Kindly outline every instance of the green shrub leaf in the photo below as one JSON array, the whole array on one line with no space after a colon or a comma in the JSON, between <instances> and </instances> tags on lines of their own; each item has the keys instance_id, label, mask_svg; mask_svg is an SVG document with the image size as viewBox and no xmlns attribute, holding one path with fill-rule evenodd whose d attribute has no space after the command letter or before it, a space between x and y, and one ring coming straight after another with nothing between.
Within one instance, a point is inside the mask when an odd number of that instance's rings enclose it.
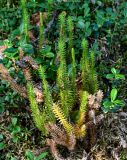
<instances>
[{"instance_id":1,"label":"green shrub leaf","mask_svg":"<svg viewBox=\"0 0 127 160\"><path fill-rule=\"evenodd\" d=\"M122 79L125 80L125 76L121 74L116 74L115 78L118 80L118 79Z\"/></svg>"},{"instance_id":2,"label":"green shrub leaf","mask_svg":"<svg viewBox=\"0 0 127 160\"><path fill-rule=\"evenodd\" d=\"M114 74L118 73L117 72L115 68L111 68L111 72Z\"/></svg>"},{"instance_id":3,"label":"green shrub leaf","mask_svg":"<svg viewBox=\"0 0 127 160\"><path fill-rule=\"evenodd\" d=\"M117 96L117 89L115 88L111 90L111 95L110 95L112 103L116 98Z\"/></svg>"},{"instance_id":4,"label":"green shrub leaf","mask_svg":"<svg viewBox=\"0 0 127 160\"><path fill-rule=\"evenodd\" d=\"M106 77L108 79L113 79L114 77L114 75L112 74L107 74Z\"/></svg>"}]
</instances>

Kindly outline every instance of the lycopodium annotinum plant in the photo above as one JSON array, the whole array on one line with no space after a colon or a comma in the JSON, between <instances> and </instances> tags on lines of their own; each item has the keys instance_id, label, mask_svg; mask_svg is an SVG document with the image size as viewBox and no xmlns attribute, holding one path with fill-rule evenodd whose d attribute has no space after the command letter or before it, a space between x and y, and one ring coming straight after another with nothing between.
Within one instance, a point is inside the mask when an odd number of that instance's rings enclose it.
<instances>
[{"instance_id":1,"label":"lycopodium annotinum plant","mask_svg":"<svg viewBox=\"0 0 127 160\"><path fill-rule=\"evenodd\" d=\"M98 84L96 71L95 66L95 59L94 52L88 48L88 41L85 39L82 40L82 57L80 63L80 74L81 72L80 80L80 84L78 83L76 63L75 52L73 44L73 28L74 28L71 17L67 18L67 27L66 24L65 13L62 13L59 17L60 32L60 36L58 40L57 53L57 57L59 57L59 61L57 73L57 78L55 84L57 88L57 96L54 100L52 92L50 92L50 86L46 78L46 70L43 66L35 64L32 58L29 56L24 57L23 51L20 49L20 58L21 62L25 62L27 67L22 69L27 83L27 94L25 89L13 82L13 79L9 76L9 72L3 67L3 71L0 71L1 77L8 81L14 89L18 91L20 94L29 99L31 109L34 122L36 126L42 133L44 135L48 137L50 135L51 138L47 138L47 144L51 147L51 151L56 159L61 158L57 149L57 143L66 147L70 150L73 150L76 144L76 140L85 137L88 128L90 124L96 124L97 122L95 115L95 110L99 109L100 105L103 95L102 91L98 90ZM27 66L32 66L32 68L37 70L40 79L42 83L42 91L38 90L34 86L30 72L30 68ZM43 40L43 23L41 20L41 25L40 32L41 30L39 46L44 45L40 42ZM66 26L71 33L69 33L69 41L67 46L66 44L66 37L65 28ZM69 74L67 62L68 56L70 57L69 62L71 65L71 74ZM43 101L38 101L37 95L43 95ZM40 19L42 16L40 13ZM26 32L27 34L27 27Z\"/></svg>"},{"instance_id":2,"label":"lycopodium annotinum plant","mask_svg":"<svg viewBox=\"0 0 127 160\"><path fill-rule=\"evenodd\" d=\"M60 157L59 153L56 147L58 143L65 146L70 150L74 149L76 143L76 139L83 138L86 134L87 129L88 125L87 124L88 120L95 119L95 111L100 107L100 103L102 99L103 95L102 91L98 90L97 77L94 64L94 55L93 51L88 51L88 44L87 40L83 39L82 44L83 52L80 65L81 73L81 79L82 83L80 89L77 87L76 78L77 80L75 55L74 49L73 47L71 51L72 67L72 72L70 78L68 75L68 71L66 61L65 41L60 37L58 43L58 54L60 58L60 62L57 74L56 86L58 87L57 99L54 100L50 91L49 85L46 79L46 72L44 67L40 66L38 70L40 77L42 81L42 87L44 98L44 103L41 108L37 104L35 96L33 87L31 82L28 82L27 87L29 98L30 103L34 121L39 130L45 135L50 134L52 138L47 140L48 145L50 145L52 153L56 157ZM75 116L74 114L75 106L76 108ZM91 55L88 57L88 53ZM90 117L87 120L86 117Z\"/></svg>"}]
</instances>

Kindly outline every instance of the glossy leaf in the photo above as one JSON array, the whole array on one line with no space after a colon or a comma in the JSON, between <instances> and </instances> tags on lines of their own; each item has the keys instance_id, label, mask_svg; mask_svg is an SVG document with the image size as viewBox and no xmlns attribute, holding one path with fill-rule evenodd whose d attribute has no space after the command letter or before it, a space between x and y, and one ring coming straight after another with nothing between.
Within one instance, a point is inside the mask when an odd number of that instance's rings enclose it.
<instances>
[{"instance_id":1,"label":"glossy leaf","mask_svg":"<svg viewBox=\"0 0 127 160\"><path fill-rule=\"evenodd\" d=\"M120 79L121 79L125 80L125 76L122 74L116 74L115 77L117 80Z\"/></svg>"},{"instance_id":2,"label":"glossy leaf","mask_svg":"<svg viewBox=\"0 0 127 160\"><path fill-rule=\"evenodd\" d=\"M115 68L111 68L111 72L114 74L118 73L117 72Z\"/></svg>"},{"instance_id":3,"label":"glossy leaf","mask_svg":"<svg viewBox=\"0 0 127 160\"><path fill-rule=\"evenodd\" d=\"M123 100L115 100L114 103L120 106L124 106L125 104Z\"/></svg>"},{"instance_id":4,"label":"glossy leaf","mask_svg":"<svg viewBox=\"0 0 127 160\"><path fill-rule=\"evenodd\" d=\"M112 74L107 74L106 77L108 79L113 79L114 77L114 75Z\"/></svg>"},{"instance_id":5,"label":"glossy leaf","mask_svg":"<svg viewBox=\"0 0 127 160\"><path fill-rule=\"evenodd\" d=\"M110 95L112 103L116 98L117 96L117 89L115 88L111 90L111 94Z\"/></svg>"},{"instance_id":6,"label":"glossy leaf","mask_svg":"<svg viewBox=\"0 0 127 160\"><path fill-rule=\"evenodd\" d=\"M113 104L113 103L107 100L103 103L103 104L105 108L108 108L112 106Z\"/></svg>"}]
</instances>

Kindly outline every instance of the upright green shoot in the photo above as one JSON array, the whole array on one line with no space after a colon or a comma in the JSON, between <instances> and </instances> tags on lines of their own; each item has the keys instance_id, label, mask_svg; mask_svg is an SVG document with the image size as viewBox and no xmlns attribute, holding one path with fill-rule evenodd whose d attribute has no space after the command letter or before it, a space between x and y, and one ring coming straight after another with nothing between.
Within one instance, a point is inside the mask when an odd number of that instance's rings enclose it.
<instances>
[{"instance_id":1,"label":"upright green shoot","mask_svg":"<svg viewBox=\"0 0 127 160\"><path fill-rule=\"evenodd\" d=\"M85 119L85 117L87 109L87 102L88 96L88 92L84 91L82 91L81 100L80 104L81 102L80 106L79 111L79 118L77 124L80 126L84 123Z\"/></svg>"},{"instance_id":2,"label":"upright green shoot","mask_svg":"<svg viewBox=\"0 0 127 160\"><path fill-rule=\"evenodd\" d=\"M52 8L53 2L53 0L47 0L48 8L48 19L50 17Z\"/></svg>"},{"instance_id":3,"label":"upright green shoot","mask_svg":"<svg viewBox=\"0 0 127 160\"><path fill-rule=\"evenodd\" d=\"M37 128L41 131L42 131L43 134L47 133L46 132L46 130L44 126L45 126L46 118L45 112L43 110L42 114L39 109L39 107L36 100L34 92L34 89L32 83L28 83L27 86L28 96L30 104L31 109L32 111L33 119Z\"/></svg>"},{"instance_id":4,"label":"upright green shoot","mask_svg":"<svg viewBox=\"0 0 127 160\"><path fill-rule=\"evenodd\" d=\"M68 37L68 56L69 60L68 58L68 63L71 63L71 58L70 53L71 55L71 50L73 47L73 32L74 28L72 18L69 16L67 19L67 23ZM70 57L70 58L69 59L69 57Z\"/></svg>"},{"instance_id":5,"label":"upright green shoot","mask_svg":"<svg viewBox=\"0 0 127 160\"><path fill-rule=\"evenodd\" d=\"M23 19L23 38L26 44L27 42L28 44L29 38L29 19L28 12L26 6L27 2L26 4L26 0L21 0L21 4Z\"/></svg>"},{"instance_id":6,"label":"upright green shoot","mask_svg":"<svg viewBox=\"0 0 127 160\"><path fill-rule=\"evenodd\" d=\"M63 39L65 39L66 35L65 37L65 14L66 16L65 12L62 12L59 16L59 20L60 32L60 36L59 37Z\"/></svg>"},{"instance_id":7,"label":"upright green shoot","mask_svg":"<svg viewBox=\"0 0 127 160\"><path fill-rule=\"evenodd\" d=\"M72 55L72 66L71 79L72 89L74 98L76 101L76 91L77 93L76 84L76 67L75 54L74 48L73 47L71 51Z\"/></svg>"},{"instance_id":8,"label":"upright green shoot","mask_svg":"<svg viewBox=\"0 0 127 160\"><path fill-rule=\"evenodd\" d=\"M39 36L39 51L42 47L44 42L44 32L43 19L42 12L40 12L40 23Z\"/></svg>"},{"instance_id":9,"label":"upright green shoot","mask_svg":"<svg viewBox=\"0 0 127 160\"><path fill-rule=\"evenodd\" d=\"M46 116L47 121L54 122L55 117L54 119L54 113L53 115L52 109L53 103L52 96L49 90L48 83L47 83L44 69L41 65L39 68L39 74L42 81L43 92L44 96L44 104L45 110L47 117Z\"/></svg>"},{"instance_id":10,"label":"upright green shoot","mask_svg":"<svg viewBox=\"0 0 127 160\"><path fill-rule=\"evenodd\" d=\"M87 79L88 81L89 72L88 74L89 70L89 66L88 55L88 44L87 40L83 39L82 44L83 50L81 62L81 69L82 73L81 71L82 82L82 86L83 90L89 91L89 87L88 83Z\"/></svg>"},{"instance_id":11,"label":"upright green shoot","mask_svg":"<svg viewBox=\"0 0 127 160\"><path fill-rule=\"evenodd\" d=\"M89 51L88 53L88 41L84 39L82 42L83 52L81 62L81 68L82 74L81 72L82 80L82 86L83 90L87 91L92 94L94 94L97 90L98 89L97 78L95 67L94 61L95 61L94 53L92 50L90 53L90 58L88 55Z\"/></svg>"},{"instance_id":12,"label":"upright green shoot","mask_svg":"<svg viewBox=\"0 0 127 160\"><path fill-rule=\"evenodd\" d=\"M58 44L58 53L60 57L60 65L58 69L57 76L58 74L57 79L57 84L59 88L60 96L61 107L63 111L64 114L68 117L70 111L73 105L74 100L73 99L72 95L72 91L69 78L68 79L68 75L67 68L65 58L65 45L64 40L61 39L63 38L59 39Z\"/></svg>"},{"instance_id":13,"label":"upright green shoot","mask_svg":"<svg viewBox=\"0 0 127 160\"><path fill-rule=\"evenodd\" d=\"M95 56L93 51L90 51L90 62L91 74L90 72L91 80L91 84L94 84L92 85L91 86L91 90L92 94L96 93L98 89L98 84L97 75L95 67Z\"/></svg>"}]
</instances>

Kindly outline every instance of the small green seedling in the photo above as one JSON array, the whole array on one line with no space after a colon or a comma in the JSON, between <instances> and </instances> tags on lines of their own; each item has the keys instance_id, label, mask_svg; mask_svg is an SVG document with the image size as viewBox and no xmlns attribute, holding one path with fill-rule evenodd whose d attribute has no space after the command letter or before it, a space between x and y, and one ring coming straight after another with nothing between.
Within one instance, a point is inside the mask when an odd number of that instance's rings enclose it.
<instances>
[{"instance_id":1,"label":"small green seedling","mask_svg":"<svg viewBox=\"0 0 127 160\"><path fill-rule=\"evenodd\" d=\"M117 96L118 92L116 88L113 88L111 91L110 95L110 99L106 99L103 104L103 110L105 113L110 112L114 112L118 110L119 109L121 109L119 108L124 106L124 101L122 100L117 99Z\"/></svg>"},{"instance_id":2,"label":"small green seedling","mask_svg":"<svg viewBox=\"0 0 127 160\"><path fill-rule=\"evenodd\" d=\"M35 156L34 155L32 152L33 151L27 150L25 154L25 155L27 159L28 160L41 160L45 158L48 154L48 152L44 152L42 153L38 156L37 157Z\"/></svg>"},{"instance_id":3,"label":"small green seedling","mask_svg":"<svg viewBox=\"0 0 127 160\"><path fill-rule=\"evenodd\" d=\"M12 121L8 128L11 133L12 137L12 141L15 143L17 143L21 135L21 128L17 123L17 118L15 117L11 119L13 120Z\"/></svg>"},{"instance_id":4,"label":"small green seedling","mask_svg":"<svg viewBox=\"0 0 127 160\"><path fill-rule=\"evenodd\" d=\"M125 76L122 74L120 74L120 71L114 68L111 68L111 72L113 72L111 74L107 74L106 77L107 79L114 80L125 80Z\"/></svg>"}]
</instances>

